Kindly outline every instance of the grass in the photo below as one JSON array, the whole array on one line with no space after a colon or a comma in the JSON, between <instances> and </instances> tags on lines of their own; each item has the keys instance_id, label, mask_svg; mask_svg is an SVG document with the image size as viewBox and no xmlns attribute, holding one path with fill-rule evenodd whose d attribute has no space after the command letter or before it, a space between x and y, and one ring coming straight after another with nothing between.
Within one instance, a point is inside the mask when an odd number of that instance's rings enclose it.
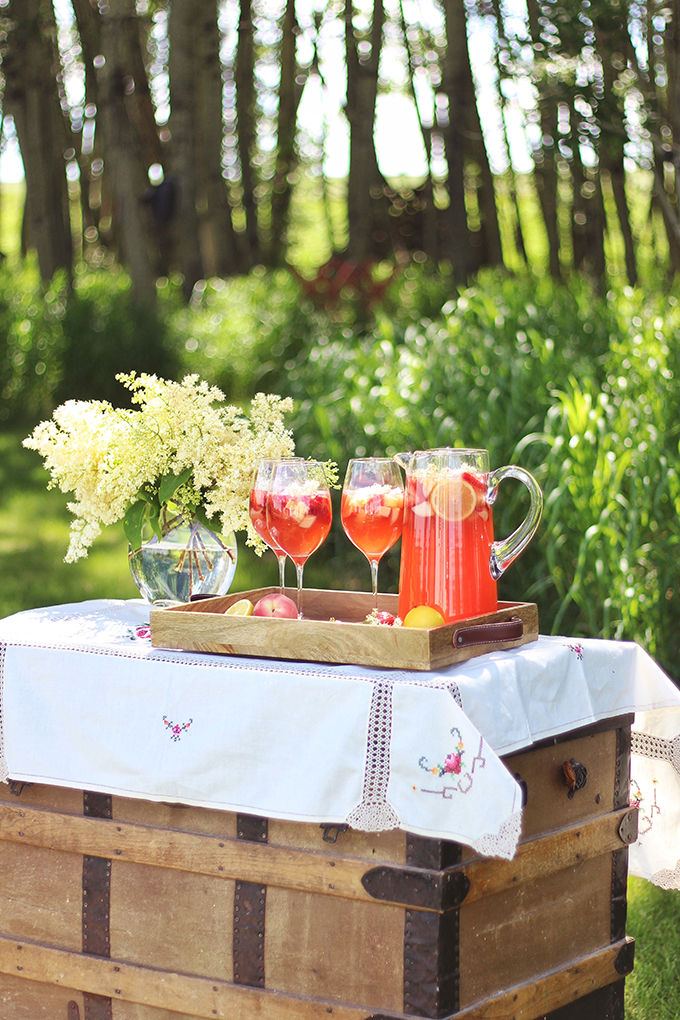
<instances>
[{"instance_id":1,"label":"grass","mask_svg":"<svg viewBox=\"0 0 680 1020\"><path fill-rule=\"evenodd\" d=\"M677 1020L680 1015L680 953L678 949L678 930L680 923L680 891L660 889L640 879L630 878L628 887L629 903L627 933L636 939L636 952L635 969L626 982L626 1020Z\"/></svg>"}]
</instances>

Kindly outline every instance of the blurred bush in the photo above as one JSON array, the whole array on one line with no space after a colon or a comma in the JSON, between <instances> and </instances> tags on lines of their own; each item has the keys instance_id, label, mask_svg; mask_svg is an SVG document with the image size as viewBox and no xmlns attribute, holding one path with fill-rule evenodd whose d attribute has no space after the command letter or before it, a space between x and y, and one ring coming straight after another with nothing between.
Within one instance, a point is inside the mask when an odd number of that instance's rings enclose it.
<instances>
[{"instance_id":1,"label":"blurred bush","mask_svg":"<svg viewBox=\"0 0 680 1020\"><path fill-rule=\"evenodd\" d=\"M549 279L486 271L465 288L455 288L449 276L413 266L401 272L373 314L342 300L329 312L312 305L292 275L256 268L247 278L199 283L188 308L180 304L178 285L170 281L159 289L159 313L143 315L130 304L127 278L121 273L83 274L68 301L58 280L44 293L30 267L17 272L0 266L0 427L31 425L63 399L99 397L120 404L125 394L113 376L130 369L177 377L192 371L223 389L237 403L261 389L295 397L296 409L291 421L300 454L338 461L342 478L349 457L451 445L488 448L493 467L516 462L536 473L547 503L538 535L499 583L501 598L537 601L542 632L640 641L674 677L679 677L680 595L677 560L680 537L680 370L677 338L680 331L680 305L675 291L619 289L599 296L579 277L562 286ZM342 533L337 512L331 536L305 567L306 583L326 587L369 588L368 564ZM527 498L520 483L503 484L494 512L497 536L508 535L524 516ZM380 565L381 590L398 590L398 547Z\"/></svg>"},{"instance_id":2,"label":"blurred bush","mask_svg":"<svg viewBox=\"0 0 680 1020\"><path fill-rule=\"evenodd\" d=\"M180 370L168 310L169 304L159 313L135 306L131 300L129 279L123 272L112 270L105 273L84 273L78 276L70 294L63 278L57 275L48 289L42 288L36 267L29 261L19 264L2 263L0 270L0 427L16 426L27 427L48 416L56 405L68 399L100 399L119 404L127 402L127 392L114 380L117 372L134 370L151 372L172 377Z\"/></svg>"}]
</instances>

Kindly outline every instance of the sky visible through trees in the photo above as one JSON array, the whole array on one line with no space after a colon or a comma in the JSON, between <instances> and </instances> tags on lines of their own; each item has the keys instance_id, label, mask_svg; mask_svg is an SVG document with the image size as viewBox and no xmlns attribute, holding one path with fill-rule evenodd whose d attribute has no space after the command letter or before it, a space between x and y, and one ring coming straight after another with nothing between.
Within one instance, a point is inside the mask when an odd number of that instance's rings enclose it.
<instances>
[{"instance_id":1,"label":"sky visible through trees","mask_svg":"<svg viewBox=\"0 0 680 1020\"><path fill-rule=\"evenodd\" d=\"M320 268L333 275L342 264L364 274L385 260L426 262L464 281L484 266L533 267L559 278L577 270L601 286L618 273L637 283L642 259L651 272L680 271L680 1L636 0L0 0L6 169L14 126L26 170L27 196L22 246L37 251L44 280L84 259L95 266L116 258L130 270L135 288L153 302L158 279L178 272L188 300L197 281L246 273L255 265L290 266L295 223L316 216Z\"/></svg>"},{"instance_id":2,"label":"sky visible through trees","mask_svg":"<svg viewBox=\"0 0 680 1020\"><path fill-rule=\"evenodd\" d=\"M427 174L427 163L413 98L405 91L401 63L389 50L384 54L386 79L393 84L377 98L375 133L379 167L386 177L420 178ZM324 41L325 95L318 78L307 81L297 119L312 134L318 136L324 117L327 125L325 171L329 178L345 178L349 167L349 131L342 109L345 101L346 79L342 50L343 42L337 31ZM493 56L492 27L482 19L472 19L469 28L469 42L478 89L480 113L489 145L493 169L499 173L506 169L506 161L498 144L499 118ZM522 109L536 105L528 76L517 88L511 107L505 110L512 150L513 165L518 172L529 172L533 166L522 128ZM23 163L10 117L5 127L0 154L0 182L18 182L24 179ZM441 14L429 0L406 0L426 26L442 30ZM505 6L511 24L519 37L526 33L527 12L524 0L510 0ZM54 0L55 12L63 33L72 29L74 18L71 0ZM74 107L83 102L82 75L77 68L66 80L69 103ZM169 117L166 82L157 82L158 116L160 124ZM167 14L162 10L157 13L154 33L162 46L167 43ZM430 89L421 89L421 103L424 112L435 103ZM314 4L306 0L299 7L313 12ZM231 29L225 3L224 29ZM62 49L67 54L69 42L62 35ZM446 171L435 164L434 171ZM138 9L147 5L138 2Z\"/></svg>"}]
</instances>

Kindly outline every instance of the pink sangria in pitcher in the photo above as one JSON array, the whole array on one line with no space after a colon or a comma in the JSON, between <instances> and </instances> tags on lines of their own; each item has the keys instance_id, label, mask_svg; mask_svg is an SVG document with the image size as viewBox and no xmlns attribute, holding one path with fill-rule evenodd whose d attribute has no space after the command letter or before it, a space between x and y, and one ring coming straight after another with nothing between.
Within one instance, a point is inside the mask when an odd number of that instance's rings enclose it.
<instances>
[{"instance_id":1,"label":"pink sangria in pitcher","mask_svg":"<svg viewBox=\"0 0 680 1020\"><path fill-rule=\"evenodd\" d=\"M542 511L542 496L537 483L529 473L518 467L508 466L489 472L487 451L445 448L409 454L398 454L395 458L406 471L398 615L403 619L415 606L429 606L439 611L447 622L495 612L497 608L497 579L526 546L536 531ZM529 512L520 527L504 541L494 541L492 508L500 481L508 477L518 478L528 487L531 502Z\"/></svg>"}]
</instances>

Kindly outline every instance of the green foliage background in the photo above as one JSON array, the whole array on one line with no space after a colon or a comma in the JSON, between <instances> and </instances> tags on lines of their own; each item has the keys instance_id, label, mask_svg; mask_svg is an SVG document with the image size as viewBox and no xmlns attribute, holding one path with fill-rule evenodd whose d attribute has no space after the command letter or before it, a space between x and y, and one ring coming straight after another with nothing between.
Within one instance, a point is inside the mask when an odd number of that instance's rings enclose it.
<instances>
[{"instance_id":1,"label":"green foliage background","mask_svg":"<svg viewBox=\"0 0 680 1020\"><path fill-rule=\"evenodd\" d=\"M196 289L190 307L182 306L176 282L163 284L158 314L141 314L131 303L124 273L82 273L69 300L57 281L43 293L30 265L18 272L7 266L0 269L0 414L6 427L27 429L65 398L98 398L121 404L127 394L114 380L115 371L133 369L174 377L191 371L221 386L231 401L244 401L259 389L294 396L296 408L292 423L299 453L338 460L342 473L349 456L453 445L489 448L492 466L517 462L537 475L547 502L538 536L501 581L501 596L538 602L543 632L640 641L676 679L680 676L677 553L680 532L678 331L680 307L675 291L620 288L599 296L580 276L561 286L546 277L483 271L468 288L456 289L447 275L409 266L395 282L380 309L369 315L351 301L325 312L306 300L292 275L255 269L247 278L209 282ZM366 562L349 544L336 521L331 537L309 563L307 578L318 586L366 588ZM525 494L521 484L505 482L495 509L497 535L508 534L524 516ZM397 590L398 548L381 567L381 586ZM248 576L260 576L260 566L249 559Z\"/></svg>"},{"instance_id":2,"label":"green foliage background","mask_svg":"<svg viewBox=\"0 0 680 1020\"><path fill-rule=\"evenodd\" d=\"M188 309L180 301L178 280L160 286L158 314L142 315L130 304L128 279L121 272L79 273L71 298L59 280L42 290L35 267L9 256L0 273L0 616L39 605L138 596L129 574L122 526L107 529L83 562L63 564L69 525L65 494L46 489L47 477L37 456L21 447L23 437L62 400L98 398L121 404L127 394L113 379L119 370L152 371L175 378L190 371L220 385L234 403L261 389L295 396L294 428L299 452L345 463L350 456L454 444L488 447L493 466L515 461L537 474L547 502L537 537L501 581L501 596L538 602L542 632L639 640L678 681L678 649L679 371L680 295L675 287L651 284L640 290L619 287L598 295L581 277L559 286L543 276L485 273L459 291L442 268L435 274L414 266L405 268L374 315L361 310L350 298L326 313L305 300L293 276L256 269L246 278L198 286ZM676 936L680 895L631 881L629 931L639 942L636 969L626 983L626 1015L633 1020L675 1020L679 974ZM306 583L319 587L368 588L367 563L344 537L336 516L333 533L305 568ZM241 544L235 591L277 583L274 556L257 557ZM495 508L497 534L508 534L525 512L523 487L506 482ZM381 588L397 590L398 548L381 564Z\"/></svg>"}]
</instances>

